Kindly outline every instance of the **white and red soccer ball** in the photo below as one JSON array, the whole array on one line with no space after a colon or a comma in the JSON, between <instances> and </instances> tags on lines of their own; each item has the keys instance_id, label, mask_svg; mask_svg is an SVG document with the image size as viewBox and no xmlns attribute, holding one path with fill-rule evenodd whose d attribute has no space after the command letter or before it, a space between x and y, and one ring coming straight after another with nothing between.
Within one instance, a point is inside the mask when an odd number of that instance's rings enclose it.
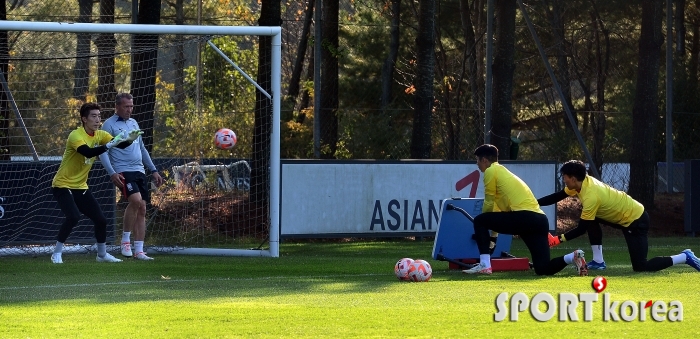
<instances>
[{"instance_id":1,"label":"white and red soccer ball","mask_svg":"<svg viewBox=\"0 0 700 339\"><path fill-rule=\"evenodd\" d=\"M226 150L233 148L237 142L237 137L235 133L231 130L227 128L220 128L215 134L214 142L216 147L219 149Z\"/></svg>"},{"instance_id":2,"label":"white and red soccer ball","mask_svg":"<svg viewBox=\"0 0 700 339\"><path fill-rule=\"evenodd\" d=\"M400 280L408 280L409 267L414 263L414 260L410 258L401 258L395 265L394 270L396 277Z\"/></svg>"},{"instance_id":3,"label":"white and red soccer ball","mask_svg":"<svg viewBox=\"0 0 700 339\"><path fill-rule=\"evenodd\" d=\"M430 265L427 261L421 259L417 259L411 264L408 269L408 279L415 282L426 282L430 280L432 276L432 269Z\"/></svg>"}]
</instances>

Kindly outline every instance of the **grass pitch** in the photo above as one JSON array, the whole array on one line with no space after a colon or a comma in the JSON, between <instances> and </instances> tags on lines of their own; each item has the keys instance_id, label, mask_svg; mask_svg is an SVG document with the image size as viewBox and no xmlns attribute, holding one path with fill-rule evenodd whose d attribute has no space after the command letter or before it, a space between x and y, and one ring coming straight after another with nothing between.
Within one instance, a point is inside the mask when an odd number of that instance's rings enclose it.
<instances>
[{"instance_id":1,"label":"grass pitch","mask_svg":"<svg viewBox=\"0 0 700 339\"><path fill-rule=\"evenodd\" d=\"M604 249L608 270L591 272L589 277L578 277L573 269L568 268L552 277L538 277L532 272L497 272L489 276L471 276L448 270L448 264L430 259L433 241L394 241L282 243L280 258L241 258L159 255L151 262L128 260L117 264L95 262L95 254L64 254L64 265L52 265L48 255L37 257L0 257L0 338L99 338L104 337L167 338L282 337L424 337L437 338L460 337L574 338L587 337L697 337L700 333L700 296L697 283L700 273L686 265L678 265L657 273L632 273L624 239L607 237ZM535 321L528 311L520 313L519 322L494 322L495 300L498 294L522 292L531 297L540 292L546 292L557 298L558 293L591 293L591 279L599 273L608 279L607 291L614 301L680 301L683 305L683 320L679 322L655 322L646 311L646 321L603 322L603 297L593 305L593 322L582 321L583 305L579 305L580 320L560 322L556 317L546 322ZM426 283L399 282L394 276L393 265L402 257L427 259L433 266L433 279ZM650 256L677 254L687 247L700 252L700 241L694 238L650 238ZM555 257L580 247L590 255L587 239L576 239L552 250ZM520 240L514 240L512 253L521 256L529 255Z\"/></svg>"}]
</instances>

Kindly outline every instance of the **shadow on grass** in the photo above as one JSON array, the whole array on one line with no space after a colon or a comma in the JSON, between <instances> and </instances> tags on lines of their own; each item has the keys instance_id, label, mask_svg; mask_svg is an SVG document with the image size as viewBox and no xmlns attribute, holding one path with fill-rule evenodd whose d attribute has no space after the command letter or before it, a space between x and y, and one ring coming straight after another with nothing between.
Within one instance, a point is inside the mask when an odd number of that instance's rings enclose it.
<instances>
[{"instance_id":1,"label":"shadow on grass","mask_svg":"<svg viewBox=\"0 0 700 339\"><path fill-rule=\"evenodd\" d=\"M470 276L457 271L450 271L446 262L431 260L432 240L415 241L403 239L395 240L339 242L321 241L283 243L280 258L160 255L152 262L129 260L114 264L96 263L94 254L66 254L62 265L52 265L48 256L32 257L0 257L0 304L27 304L50 301L79 300L98 303L116 303L173 300L200 300L226 298L251 298L324 294L382 293L398 284L412 284L397 281L393 273L393 266L398 259L405 257L426 259L433 265L433 279L429 284L455 284L467 291L485 282L506 284L510 281L524 282L550 278L553 284L570 284L576 272L568 268L552 277L538 277L533 271L499 272L489 276ZM604 239L604 255L609 268L601 273L608 277L614 276L655 277L677 274L686 270L687 266L683 265L655 273L636 273L632 271L624 238L611 238ZM693 245L700 251L696 238L652 238L648 257L673 255ZM563 255L577 248L590 250L587 239L576 239L552 250L552 257ZM522 242L516 239L510 252L517 256L530 256ZM590 284L590 279L576 280L576 284ZM591 276L598 275L592 271Z\"/></svg>"}]
</instances>

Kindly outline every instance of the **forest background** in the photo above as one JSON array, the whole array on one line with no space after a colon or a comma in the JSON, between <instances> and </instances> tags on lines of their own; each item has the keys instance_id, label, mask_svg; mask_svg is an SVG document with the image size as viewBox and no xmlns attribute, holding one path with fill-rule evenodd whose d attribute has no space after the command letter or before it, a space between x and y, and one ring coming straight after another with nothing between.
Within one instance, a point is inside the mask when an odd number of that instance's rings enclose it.
<instances>
[{"instance_id":1,"label":"forest background","mask_svg":"<svg viewBox=\"0 0 700 339\"><path fill-rule=\"evenodd\" d=\"M568 106L597 171L653 211L660 192L668 192L659 162L666 162L666 118L672 116L673 162L692 160L700 149L697 137L700 115L698 89L700 50L700 0L676 0L672 7L673 28L666 27L666 1L541 0L537 1L494 0L492 79L486 77L487 0L442 1L438 0L322 0L319 23L315 1L244 0L141 0L137 4L122 0L0 0L0 19L63 22L281 26L283 30L282 88L283 93L281 158L362 159L425 159L472 160L472 150L486 140L500 148L502 159L563 162L570 159L588 160L565 111ZM120 54L119 38L109 34L31 37L13 32L0 33L0 67L29 128L34 132L38 152L43 155L61 155L63 138L50 137L73 129L76 123L57 107L74 107L76 102L93 99L105 107L105 116L112 115L114 93L125 89L135 95L135 115L146 131L146 143L154 157L177 157L193 153L212 158L216 151L201 145L219 125L257 133L241 133L240 137L254 146L235 156L253 159L253 183L266 166L267 146L269 135L270 118L265 101L255 97L255 88L216 61L218 56L199 42L194 56L181 47L180 55L167 60L181 75L167 78L160 75L162 55L136 48ZM269 59L264 36L238 40L231 37L217 37L213 40L264 87L269 85ZM31 49L53 55L55 59L72 58L70 72L62 75L53 97L68 103L62 106L48 100L35 108L32 89L40 77L58 77L53 73L31 69L55 61L51 58L21 65L15 57ZM28 154L5 92L0 96L0 158ZM663 208L682 215L682 198L669 194ZM163 43L163 37L134 36L134 46ZM675 166L673 192L683 192L683 168ZM667 79L667 44L672 44L672 79ZM492 100L487 106L485 88L492 81ZM317 54L314 50L319 30L322 34ZM547 64L551 65L556 82L548 75ZM667 95L668 80L672 80L672 95ZM538 47L542 47L547 63L543 62ZM528 28L528 16L536 34Z\"/></svg>"}]
</instances>

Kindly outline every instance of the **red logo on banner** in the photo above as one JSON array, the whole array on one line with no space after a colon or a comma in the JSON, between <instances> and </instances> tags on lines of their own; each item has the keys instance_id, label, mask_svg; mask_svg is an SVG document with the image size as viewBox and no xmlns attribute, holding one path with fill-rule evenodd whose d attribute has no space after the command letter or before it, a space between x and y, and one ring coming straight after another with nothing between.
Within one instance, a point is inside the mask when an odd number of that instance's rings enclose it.
<instances>
[{"instance_id":1,"label":"red logo on banner","mask_svg":"<svg viewBox=\"0 0 700 339\"><path fill-rule=\"evenodd\" d=\"M471 185L471 189L469 194L469 198L475 198L479 180L480 178L480 171L478 170L473 171L473 172L456 182L455 187L457 191L460 191L470 185Z\"/></svg>"}]
</instances>

